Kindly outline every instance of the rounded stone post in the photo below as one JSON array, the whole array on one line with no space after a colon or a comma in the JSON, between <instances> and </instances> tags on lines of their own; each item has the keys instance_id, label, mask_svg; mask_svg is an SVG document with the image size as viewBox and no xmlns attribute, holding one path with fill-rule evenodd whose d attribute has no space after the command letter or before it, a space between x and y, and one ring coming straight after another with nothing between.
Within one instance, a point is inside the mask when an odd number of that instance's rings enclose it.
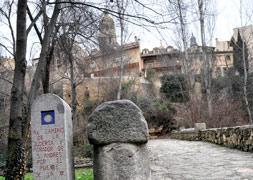
<instances>
[{"instance_id":1,"label":"rounded stone post","mask_svg":"<svg viewBox=\"0 0 253 180\"><path fill-rule=\"evenodd\" d=\"M89 142L94 145L94 180L150 180L150 171L148 153L146 145L148 138L148 127L145 118L144 118L141 110L132 102L128 100L119 100L115 101L106 102L97 107L89 118L88 129L87 129Z\"/></svg>"}]
</instances>

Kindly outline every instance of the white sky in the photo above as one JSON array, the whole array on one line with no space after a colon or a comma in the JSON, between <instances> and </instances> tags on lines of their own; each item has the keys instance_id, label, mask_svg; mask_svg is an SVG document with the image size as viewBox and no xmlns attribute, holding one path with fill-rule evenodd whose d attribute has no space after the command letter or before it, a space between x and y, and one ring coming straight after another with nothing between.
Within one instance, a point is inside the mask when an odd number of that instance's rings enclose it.
<instances>
[{"instance_id":1,"label":"white sky","mask_svg":"<svg viewBox=\"0 0 253 180\"><path fill-rule=\"evenodd\" d=\"M238 27L239 27L241 23L240 20L240 1L238 0L216 0L216 9L217 13L215 29L213 40L213 45L215 45L214 42L215 38L218 38L220 40L230 40L231 37L233 32L233 28ZM144 30L140 30L135 32L137 36L141 39L141 47L144 48L152 48L156 46L160 46L161 42L162 41L163 46L170 45L174 45L175 34L171 31L169 31L165 34L161 35L154 30L153 33L149 33ZM192 26L188 28L189 34L193 33L197 39L197 41L200 45L200 36L198 22L197 22L190 25ZM243 0L246 2L243 2L247 5L246 0ZM252 3L253 1L248 1ZM247 24L249 23L248 21Z\"/></svg>"}]
</instances>

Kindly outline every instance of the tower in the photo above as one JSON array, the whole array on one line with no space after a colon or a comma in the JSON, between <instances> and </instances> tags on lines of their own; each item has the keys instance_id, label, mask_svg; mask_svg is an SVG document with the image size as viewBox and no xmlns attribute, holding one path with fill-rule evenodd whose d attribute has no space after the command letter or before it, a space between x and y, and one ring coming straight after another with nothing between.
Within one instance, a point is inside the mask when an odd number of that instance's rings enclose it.
<instances>
[{"instance_id":1,"label":"tower","mask_svg":"<svg viewBox=\"0 0 253 180\"><path fill-rule=\"evenodd\" d=\"M98 38L99 46L100 50L103 51L107 51L113 49L117 46L118 46L116 37L115 24L113 19L109 15L107 12L104 12L101 19L99 26Z\"/></svg>"},{"instance_id":2,"label":"tower","mask_svg":"<svg viewBox=\"0 0 253 180\"><path fill-rule=\"evenodd\" d=\"M197 44L195 36L194 36L192 32L192 35L190 39L190 47L197 46Z\"/></svg>"}]
</instances>

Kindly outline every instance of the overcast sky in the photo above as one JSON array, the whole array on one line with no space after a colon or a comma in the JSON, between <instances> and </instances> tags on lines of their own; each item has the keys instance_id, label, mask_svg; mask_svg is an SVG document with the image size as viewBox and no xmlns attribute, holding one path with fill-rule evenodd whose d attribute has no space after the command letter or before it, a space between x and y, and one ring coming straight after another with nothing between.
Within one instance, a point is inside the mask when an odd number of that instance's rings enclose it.
<instances>
[{"instance_id":1,"label":"overcast sky","mask_svg":"<svg viewBox=\"0 0 253 180\"><path fill-rule=\"evenodd\" d=\"M218 38L220 40L230 40L231 37L233 32L233 28L238 27L241 25L240 16L240 0L216 0L216 10L217 14L216 19L215 30L213 40L213 44L211 45L215 45L214 42L215 38ZM146 47L151 48L155 46L160 46L161 42L162 41L163 46L170 45L174 45L175 33L171 31L168 30L166 34L162 34L162 35L153 30L153 33L150 33L144 30L140 30L134 32L141 40L141 46L142 48ZM199 26L198 27L199 22L198 22L191 24L188 28L189 34L193 33L196 37L199 44L200 43ZM248 7L253 1L248 0L244 0L244 7ZM242 24L247 25L251 23L251 22L245 20ZM250 14L245 11L244 10L244 14Z\"/></svg>"}]
</instances>

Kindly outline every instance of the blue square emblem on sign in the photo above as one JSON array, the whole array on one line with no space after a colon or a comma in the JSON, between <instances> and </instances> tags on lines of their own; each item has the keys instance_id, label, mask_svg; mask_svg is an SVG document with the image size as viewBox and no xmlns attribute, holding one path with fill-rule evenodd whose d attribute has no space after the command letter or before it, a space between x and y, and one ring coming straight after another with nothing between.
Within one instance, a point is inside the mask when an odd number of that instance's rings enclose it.
<instances>
[{"instance_id":1,"label":"blue square emblem on sign","mask_svg":"<svg viewBox=\"0 0 253 180\"><path fill-rule=\"evenodd\" d=\"M49 110L51 111L41 111L41 124L44 125L55 124L55 114L54 110Z\"/></svg>"}]
</instances>

